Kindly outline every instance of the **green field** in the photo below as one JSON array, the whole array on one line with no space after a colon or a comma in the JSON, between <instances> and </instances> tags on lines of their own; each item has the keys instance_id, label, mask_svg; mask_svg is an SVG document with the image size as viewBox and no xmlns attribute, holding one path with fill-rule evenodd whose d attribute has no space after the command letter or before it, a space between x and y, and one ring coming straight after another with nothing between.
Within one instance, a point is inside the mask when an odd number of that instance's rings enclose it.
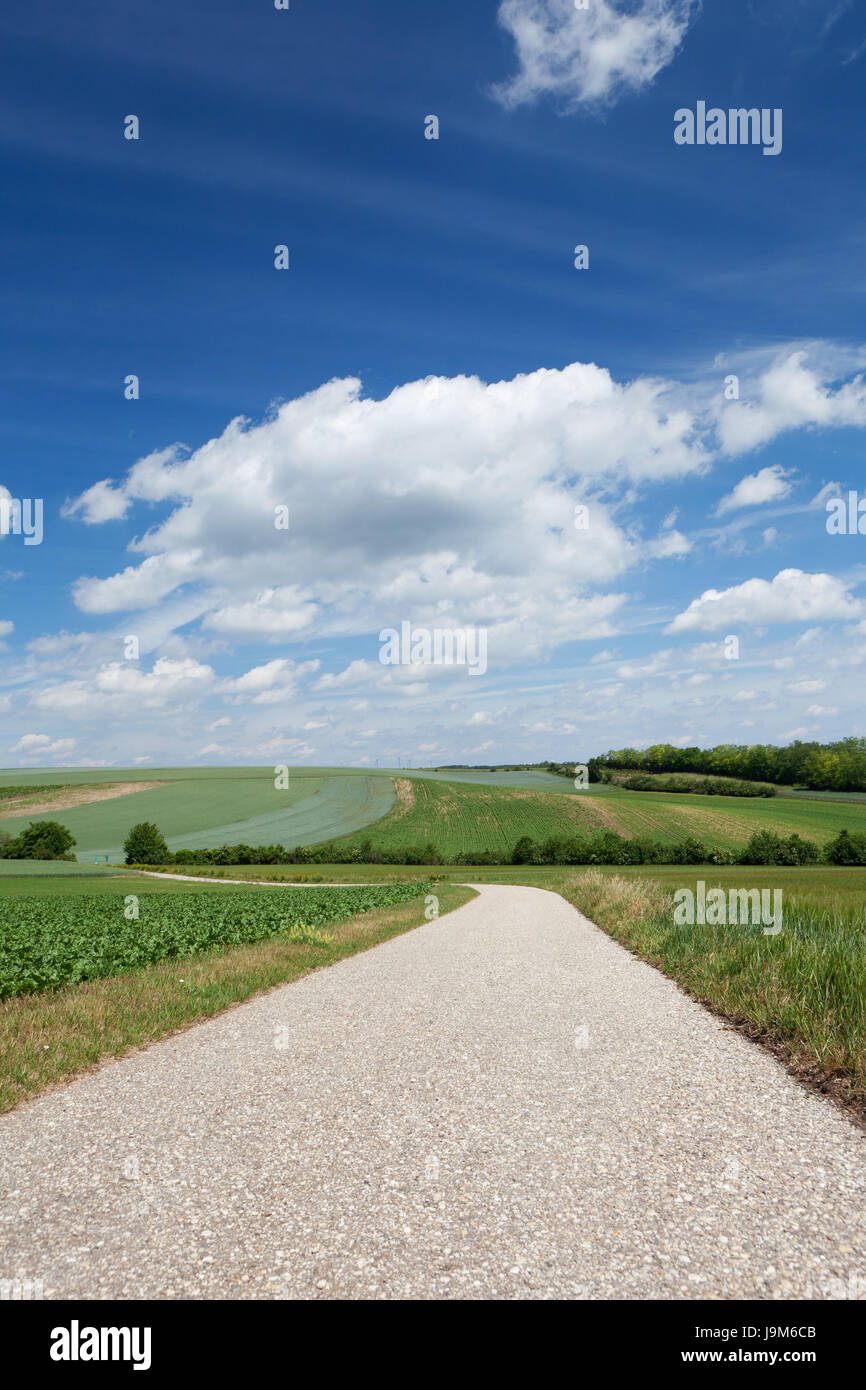
<instances>
[{"instance_id":1,"label":"green field","mask_svg":"<svg viewBox=\"0 0 866 1390\"><path fill-rule=\"evenodd\" d=\"M51 879L66 878L94 880L112 877L119 872L117 867L54 860L42 861L33 859L17 860L0 859L0 891L4 891L4 886L7 880L37 876L46 880Z\"/></svg>"},{"instance_id":2,"label":"green field","mask_svg":"<svg viewBox=\"0 0 866 1390\"><path fill-rule=\"evenodd\" d=\"M510 850L523 835L541 843L547 838L613 830L627 838L646 837L667 844L679 843L692 834L712 848L742 848L753 833L766 827L784 836L796 833L819 844L833 837L841 828L866 832L866 804L788 799L700 798L683 794L630 792L612 787L595 787L574 795L411 778L411 806L399 798L392 811L376 825L339 839L340 846L359 846L369 839L378 848L389 850L432 843L446 858L465 850Z\"/></svg>"},{"instance_id":3,"label":"green field","mask_svg":"<svg viewBox=\"0 0 866 1390\"><path fill-rule=\"evenodd\" d=\"M493 772L459 768L445 771L417 769L391 771L390 775L441 782L531 790L578 795L572 779L555 775L541 770L498 771Z\"/></svg>"},{"instance_id":4,"label":"green field","mask_svg":"<svg viewBox=\"0 0 866 1390\"><path fill-rule=\"evenodd\" d=\"M388 777L330 770L329 776L314 768L291 771L288 790L275 790L273 769L150 769L146 774L115 769L107 776L62 774L64 782L90 782L163 781L167 784L100 802L0 819L0 829L13 836L31 821L60 820L76 838L75 853L81 861L107 855L110 862L123 862L122 842L133 825L146 820L158 824L172 850L204 848L228 843L308 845L360 828L386 815L394 802L393 782ZM22 774L22 784L35 785L36 774ZM56 783L60 774L55 771L44 777ZM13 784L12 774L2 774L5 783Z\"/></svg>"},{"instance_id":5,"label":"green field","mask_svg":"<svg viewBox=\"0 0 866 1390\"><path fill-rule=\"evenodd\" d=\"M188 890L192 886L182 881L145 876L133 870L126 870L119 867L102 871L87 872L86 866L70 866L83 868L84 872L57 875L41 872L25 873L24 864L33 865L39 861L18 861L21 866L15 875L0 874L0 906L5 899L36 895L41 896L63 895L75 897L111 894L122 896L129 893L148 894L154 891L172 892Z\"/></svg>"},{"instance_id":6,"label":"green field","mask_svg":"<svg viewBox=\"0 0 866 1390\"><path fill-rule=\"evenodd\" d=\"M593 794L592 808L603 812L611 827L629 838L644 836L671 844L693 834L712 847L735 849L744 845L752 834L764 828L785 836L796 833L819 844L831 838L842 828L861 832L866 831L866 804L780 797L771 799L730 797L704 798L675 793L629 792L614 788L602 788Z\"/></svg>"},{"instance_id":7,"label":"green field","mask_svg":"<svg viewBox=\"0 0 866 1390\"><path fill-rule=\"evenodd\" d=\"M304 888L224 888L183 885L187 891L139 893L130 885L129 895L69 893L0 896L0 998L39 992L82 981L117 975L169 958L195 955L281 936L298 943L324 945L329 939L322 929L375 908L388 907L416 898L429 887L426 883L358 887Z\"/></svg>"},{"instance_id":8,"label":"green field","mask_svg":"<svg viewBox=\"0 0 866 1390\"><path fill-rule=\"evenodd\" d=\"M123 842L131 826L144 819L156 822L172 849L210 849L226 844L309 846L335 841L350 849L370 840L375 848L389 851L432 844L446 858L463 851L509 851L523 835L536 841L612 830L628 838L644 837L669 845L695 835L710 848L738 850L756 830L769 829L785 837L795 833L820 845L843 829L866 832L866 799L836 799L783 794L775 798L703 797L682 793L627 791L617 786L595 784L577 793L571 780L540 771L491 773L466 770L451 772L302 768L291 770L288 790L275 790L273 768L90 769L1 772L3 787L63 787L45 796L68 796L68 787L158 781L161 785L102 801L0 819L0 830L14 835L32 820L59 819L76 837L75 853L83 865L98 857L121 864Z\"/></svg>"}]
</instances>

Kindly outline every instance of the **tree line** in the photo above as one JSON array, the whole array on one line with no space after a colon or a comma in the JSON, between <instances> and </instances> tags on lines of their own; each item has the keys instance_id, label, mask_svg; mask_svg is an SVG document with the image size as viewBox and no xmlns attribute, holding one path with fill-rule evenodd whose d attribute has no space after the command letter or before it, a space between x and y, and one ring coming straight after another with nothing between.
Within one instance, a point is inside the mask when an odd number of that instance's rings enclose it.
<instances>
[{"instance_id":1,"label":"tree line","mask_svg":"<svg viewBox=\"0 0 866 1390\"><path fill-rule=\"evenodd\" d=\"M866 865L866 835L842 831L822 849L795 834L785 837L768 830L756 832L742 850L714 849L693 836L673 845L642 837L630 840L608 830L583 836L551 837L541 844L524 835L510 849L474 851L469 850L450 855L443 854L434 843L388 849L379 848L369 839L352 846L329 843L308 847L225 845L215 848L171 851L156 824L142 823L132 829L125 844L126 863L152 866L334 864L354 863L433 866L650 864L769 865L797 866L822 862L841 865Z\"/></svg>"},{"instance_id":2,"label":"tree line","mask_svg":"<svg viewBox=\"0 0 866 1390\"><path fill-rule=\"evenodd\" d=\"M813 790L866 791L866 737L850 737L826 744L797 740L787 746L722 744L706 749L657 744L644 749L622 748L588 760L590 782L604 781L606 772L631 771L642 773L692 773L767 782ZM565 772L564 764L547 764L550 769Z\"/></svg>"}]
</instances>

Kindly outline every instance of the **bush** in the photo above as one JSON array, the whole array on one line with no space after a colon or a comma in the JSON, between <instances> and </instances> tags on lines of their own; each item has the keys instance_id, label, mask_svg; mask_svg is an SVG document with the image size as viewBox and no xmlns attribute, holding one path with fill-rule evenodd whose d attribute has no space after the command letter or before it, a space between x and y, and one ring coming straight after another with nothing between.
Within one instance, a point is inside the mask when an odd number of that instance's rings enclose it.
<instances>
[{"instance_id":1,"label":"bush","mask_svg":"<svg viewBox=\"0 0 866 1390\"><path fill-rule=\"evenodd\" d=\"M542 856L541 850L537 843L528 836L523 836L516 842L511 857L511 864L540 864L544 862Z\"/></svg>"},{"instance_id":2,"label":"bush","mask_svg":"<svg viewBox=\"0 0 866 1390\"><path fill-rule=\"evenodd\" d=\"M173 857L161 832L154 823L143 822L134 826L130 831L124 844L124 850L127 864L163 864L171 861ZM223 860L217 862L232 862Z\"/></svg>"},{"instance_id":3,"label":"bush","mask_svg":"<svg viewBox=\"0 0 866 1390\"><path fill-rule=\"evenodd\" d=\"M835 865L852 866L859 866L866 865L866 835L859 833L850 834L847 830L841 830L835 839L827 844L824 849L824 857L827 862Z\"/></svg>"},{"instance_id":4,"label":"bush","mask_svg":"<svg viewBox=\"0 0 866 1390\"><path fill-rule=\"evenodd\" d=\"M738 863L745 865L770 865L795 866L817 862L819 855L818 847L810 842L802 840L796 833L785 839L772 831L765 830L754 834L738 857Z\"/></svg>"},{"instance_id":5,"label":"bush","mask_svg":"<svg viewBox=\"0 0 866 1390\"><path fill-rule=\"evenodd\" d=\"M721 866L733 866L736 862L736 856L732 851L725 849L717 849L711 852L711 861L714 865Z\"/></svg>"},{"instance_id":6,"label":"bush","mask_svg":"<svg viewBox=\"0 0 866 1390\"><path fill-rule=\"evenodd\" d=\"M8 840L2 851L2 857L12 859L70 860L75 857L68 852L77 842L66 827L55 821L33 822L16 837Z\"/></svg>"},{"instance_id":7,"label":"bush","mask_svg":"<svg viewBox=\"0 0 866 1390\"><path fill-rule=\"evenodd\" d=\"M795 833L790 836L782 845L780 849L780 857L776 862L785 865L799 866L805 864L818 862L820 854L817 846L811 842L803 840Z\"/></svg>"},{"instance_id":8,"label":"bush","mask_svg":"<svg viewBox=\"0 0 866 1390\"><path fill-rule=\"evenodd\" d=\"M646 864L662 864L668 862L670 847L645 836L639 836L632 842L640 853L640 862Z\"/></svg>"},{"instance_id":9,"label":"bush","mask_svg":"<svg viewBox=\"0 0 866 1390\"><path fill-rule=\"evenodd\" d=\"M701 841L694 837L688 837L685 841L671 848L669 863L689 865L709 862L709 850Z\"/></svg>"},{"instance_id":10,"label":"bush","mask_svg":"<svg viewBox=\"0 0 866 1390\"><path fill-rule=\"evenodd\" d=\"M771 865L778 862L778 855L783 842L780 836L770 830L764 830L753 834L739 856L740 864L759 865Z\"/></svg>"}]
</instances>

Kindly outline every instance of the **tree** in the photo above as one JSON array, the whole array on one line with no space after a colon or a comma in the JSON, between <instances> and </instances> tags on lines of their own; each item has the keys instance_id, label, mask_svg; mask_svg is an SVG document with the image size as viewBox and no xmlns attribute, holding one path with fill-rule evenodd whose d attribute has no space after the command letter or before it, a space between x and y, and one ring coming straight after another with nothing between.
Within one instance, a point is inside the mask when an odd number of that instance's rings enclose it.
<instances>
[{"instance_id":1,"label":"tree","mask_svg":"<svg viewBox=\"0 0 866 1390\"><path fill-rule=\"evenodd\" d=\"M76 842L74 838L66 827L55 821L33 822L16 837L8 841L3 850L3 857L10 859L40 859L44 860L69 859L73 857L69 852Z\"/></svg>"},{"instance_id":2,"label":"tree","mask_svg":"<svg viewBox=\"0 0 866 1390\"><path fill-rule=\"evenodd\" d=\"M154 823L142 822L133 827L126 838L124 849L127 864L139 863L152 864L160 864L168 862L170 854L167 844L159 828Z\"/></svg>"}]
</instances>

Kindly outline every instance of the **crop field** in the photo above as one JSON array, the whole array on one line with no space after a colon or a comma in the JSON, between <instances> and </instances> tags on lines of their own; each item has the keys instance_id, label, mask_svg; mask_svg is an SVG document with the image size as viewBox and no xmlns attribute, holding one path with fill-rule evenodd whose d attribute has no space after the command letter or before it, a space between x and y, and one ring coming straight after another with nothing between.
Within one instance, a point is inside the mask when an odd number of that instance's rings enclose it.
<instances>
[{"instance_id":1,"label":"crop field","mask_svg":"<svg viewBox=\"0 0 866 1390\"><path fill-rule=\"evenodd\" d=\"M843 803L713 797L711 802L684 794L628 792L613 788L600 788L569 796L552 793L416 779L397 779L411 789L400 795L392 812L375 826L341 839L341 846L361 845L367 838L378 848L389 849L433 843L444 856L464 850L509 850L522 835L541 842L552 836L564 836L610 829L628 838L644 836L666 843L677 843L694 834L711 847L737 849L756 831L767 827L784 836L795 832L820 844L843 829L866 831L866 806Z\"/></svg>"},{"instance_id":2,"label":"crop field","mask_svg":"<svg viewBox=\"0 0 866 1390\"><path fill-rule=\"evenodd\" d=\"M579 795L571 779L540 770L499 771L491 772L479 770L459 769L437 771L422 769L415 769L392 771L391 775L434 781L525 790L546 791L563 794Z\"/></svg>"},{"instance_id":3,"label":"crop field","mask_svg":"<svg viewBox=\"0 0 866 1390\"><path fill-rule=\"evenodd\" d=\"M19 768L0 770L0 782L5 788L64 786L73 785L144 781L245 781L251 778L273 778L273 765L245 766L190 766L121 768L117 767L54 768L37 770ZM311 776L326 779L333 776L362 777L373 775L388 775L385 771L327 766L323 767L303 766L292 770L292 776Z\"/></svg>"},{"instance_id":4,"label":"crop field","mask_svg":"<svg viewBox=\"0 0 866 1390\"><path fill-rule=\"evenodd\" d=\"M673 793L632 792L606 788L593 798L592 806L602 809L608 826L629 838L644 836L671 843L693 834L712 847L735 849L743 845L756 830L768 829L784 836L796 833L819 844L833 837L839 830L866 831L866 804L776 797L772 799L728 797L701 798Z\"/></svg>"},{"instance_id":5,"label":"crop field","mask_svg":"<svg viewBox=\"0 0 866 1390\"><path fill-rule=\"evenodd\" d=\"M359 845L368 839L378 848L389 850L432 843L446 856L465 850L509 850L522 835L537 840L610 829L628 838L645 837L670 845L695 835L711 848L738 849L760 828L824 843L842 829L866 832L866 799L782 794L774 798L704 797L681 793L627 791L617 786L595 784L578 793L570 780L541 771L491 773L459 769L452 772L301 768L291 770L288 790L275 789L273 768L90 769L0 772L3 789L41 788L46 801L59 796L59 808L0 818L0 830L15 835L31 820L59 819L76 838L75 852L82 867L100 860L121 865L123 841L133 824L149 819L159 826L172 850L213 848L226 844L309 846L337 840L343 845ZM137 784L146 789L70 806L70 787L82 794L112 784L123 789ZM0 878L11 872L0 859Z\"/></svg>"},{"instance_id":6,"label":"crop field","mask_svg":"<svg viewBox=\"0 0 866 1390\"><path fill-rule=\"evenodd\" d=\"M397 778L398 800L390 815L375 825L341 840L341 845L359 845L369 838L376 846L389 849L433 843L446 856L467 849L511 849L518 838L525 835L542 840L551 835L573 833L581 827L603 828L603 820L584 805L580 797L540 791L411 778Z\"/></svg>"},{"instance_id":7,"label":"crop field","mask_svg":"<svg viewBox=\"0 0 866 1390\"><path fill-rule=\"evenodd\" d=\"M240 769L158 769L139 776L113 770L110 777L95 778L92 769L75 782L161 781L161 785L110 800L0 820L0 829L14 836L30 821L59 819L76 838L75 853L81 861L108 856L110 862L122 862L122 845L131 826L142 821L153 821L160 827L171 849L209 847L226 843L306 845L350 832L386 815L395 800L391 778L331 770L328 776L315 769L291 771L288 790L276 790L273 769ZM29 787L35 784L35 773L21 774ZM13 782L12 774L2 774L4 784ZM57 783L57 771L45 775ZM74 775L63 773L64 782Z\"/></svg>"},{"instance_id":8,"label":"crop field","mask_svg":"<svg viewBox=\"0 0 866 1390\"><path fill-rule=\"evenodd\" d=\"M785 836L795 833L821 844L842 829L866 831L866 804L791 799L699 798L685 794L629 792L609 787L594 787L583 793L570 795L412 778L397 778L403 790L390 814L376 825L340 840L341 846L361 845L367 838L378 848L389 849L433 843L444 856L464 850L509 850L522 835L540 842L551 836L564 836L610 829L630 839L641 835L670 845L695 835L712 848L736 849L744 845L753 833L765 827Z\"/></svg>"},{"instance_id":9,"label":"crop field","mask_svg":"<svg viewBox=\"0 0 866 1390\"><path fill-rule=\"evenodd\" d=\"M250 889L186 888L186 892L153 892L137 901L138 918L127 920L120 896L63 894L0 898L0 999L55 989L72 983L122 974L153 962L281 937L295 943L328 944L326 927L373 909L410 901L429 886L417 883L372 887Z\"/></svg>"}]
</instances>

